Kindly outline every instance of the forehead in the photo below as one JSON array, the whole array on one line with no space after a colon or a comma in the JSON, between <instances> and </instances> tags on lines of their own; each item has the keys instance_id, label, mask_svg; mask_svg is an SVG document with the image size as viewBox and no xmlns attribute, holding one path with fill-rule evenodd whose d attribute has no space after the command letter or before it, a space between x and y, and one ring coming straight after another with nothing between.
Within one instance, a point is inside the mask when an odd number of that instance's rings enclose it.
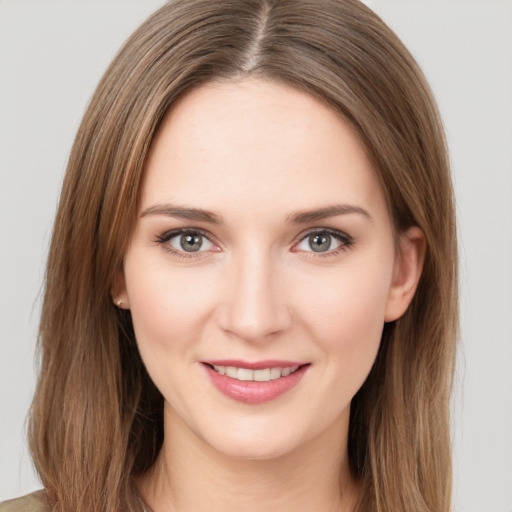
<instances>
[{"instance_id":1,"label":"forehead","mask_svg":"<svg viewBox=\"0 0 512 512\"><path fill-rule=\"evenodd\" d=\"M146 162L141 207L146 208L157 202L188 203L213 210L245 207L257 212L264 209L277 210L278 205L283 211L346 202L354 202L378 205L384 201L382 191L366 153L354 130L341 116L312 96L289 86L257 79L210 83L186 94L168 112L154 139Z\"/></svg>"}]
</instances>

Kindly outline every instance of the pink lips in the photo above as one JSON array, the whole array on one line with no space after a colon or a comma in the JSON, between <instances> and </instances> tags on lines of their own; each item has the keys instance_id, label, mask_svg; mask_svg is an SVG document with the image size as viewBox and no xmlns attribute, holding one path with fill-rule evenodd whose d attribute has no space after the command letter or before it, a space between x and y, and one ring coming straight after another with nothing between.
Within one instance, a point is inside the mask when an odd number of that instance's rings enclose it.
<instances>
[{"instance_id":1,"label":"pink lips","mask_svg":"<svg viewBox=\"0 0 512 512\"><path fill-rule=\"evenodd\" d=\"M276 360L270 360L254 362L253 363L237 360L213 360L202 363L211 381L219 391L230 398L248 404L261 404L274 399L295 387L300 382L310 365L301 362ZM251 370L260 370L268 368L285 368L298 367L298 369L289 375L266 381L261 382L257 381L245 381L223 375L212 368L213 365L217 366L243 368Z\"/></svg>"}]
</instances>

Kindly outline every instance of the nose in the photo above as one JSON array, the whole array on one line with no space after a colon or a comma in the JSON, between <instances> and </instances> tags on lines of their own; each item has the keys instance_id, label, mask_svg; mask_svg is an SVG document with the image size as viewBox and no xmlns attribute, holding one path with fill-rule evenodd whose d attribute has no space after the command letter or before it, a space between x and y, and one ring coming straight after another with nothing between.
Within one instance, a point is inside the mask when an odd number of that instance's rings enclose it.
<instances>
[{"instance_id":1,"label":"nose","mask_svg":"<svg viewBox=\"0 0 512 512\"><path fill-rule=\"evenodd\" d=\"M247 251L251 253L237 259L225 283L224 296L219 313L221 328L226 331L246 341L262 341L284 331L289 327L291 320L286 291L282 287L278 266L268 254L257 254L253 251Z\"/></svg>"}]
</instances>

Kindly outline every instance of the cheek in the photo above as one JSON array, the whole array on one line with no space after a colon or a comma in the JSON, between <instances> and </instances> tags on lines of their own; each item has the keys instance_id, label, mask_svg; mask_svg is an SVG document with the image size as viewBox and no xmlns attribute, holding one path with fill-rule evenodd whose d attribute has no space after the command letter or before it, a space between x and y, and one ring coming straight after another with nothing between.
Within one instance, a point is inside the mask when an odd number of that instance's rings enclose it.
<instances>
[{"instance_id":1,"label":"cheek","mask_svg":"<svg viewBox=\"0 0 512 512\"><path fill-rule=\"evenodd\" d=\"M336 383L343 392L353 396L365 380L375 359L380 343L384 322L385 309L391 278L391 265L383 266L363 267L346 269L321 281L317 280L312 292L302 298L303 319L311 336L325 356L326 366L326 380Z\"/></svg>"},{"instance_id":2,"label":"cheek","mask_svg":"<svg viewBox=\"0 0 512 512\"><path fill-rule=\"evenodd\" d=\"M197 360L198 342L202 337L212 309L212 289L203 285L208 282L196 268L194 274L187 269L176 269L160 261L152 262L150 257L141 258L135 249L125 261L125 273L126 287L137 344L143 361L152 380L168 402L180 410L186 410L187 397L190 392L199 397L203 391L194 379L190 379L191 372L197 371L193 364ZM189 382L186 388L179 384L184 382Z\"/></svg>"},{"instance_id":3,"label":"cheek","mask_svg":"<svg viewBox=\"0 0 512 512\"><path fill-rule=\"evenodd\" d=\"M303 291L297 287L296 293L301 295L302 308L312 328L320 330L323 338L336 345L340 333L346 333L350 339L365 338L364 332L372 331L376 325L381 329L384 322L385 309L391 281L391 271L390 266L382 266L370 268L358 264L358 269L354 266L327 273L319 279L318 275Z\"/></svg>"},{"instance_id":4,"label":"cheek","mask_svg":"<svg viewBox=\"0 0 512 512\"><path fill-rule=\"evenodd\" d=\"M187 269L173 269L158 261L152 264L151 259L138 257L135 253L131 258L127 258L125 265L126 286L135 333L141 352L148 352L150 357L154 357L149 353L155 351L156 357L162 356L161 351L169 352L186 350L191 340L197 340L211 309L211 289L204 285L209 280L201 278L197 269L192 273Z\"/></svg>"}]
</instances>

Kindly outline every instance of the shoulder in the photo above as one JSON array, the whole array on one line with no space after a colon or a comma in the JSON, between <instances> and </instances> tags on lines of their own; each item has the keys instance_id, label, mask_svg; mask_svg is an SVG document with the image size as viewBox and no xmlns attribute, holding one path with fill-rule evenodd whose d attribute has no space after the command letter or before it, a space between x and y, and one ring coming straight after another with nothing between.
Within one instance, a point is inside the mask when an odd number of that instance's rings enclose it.
<instances>
[{"instance_id":1,"label":"shoulder","mask_svg":"<svg viewBox=\"0 0 512 512\"><path fill-rule=\"evenodd\" d=\"M51 512L51 507L46 503L45 496L46 496L45 491L41 490L22 497L6 501L0 503L0 512Z\"/></svg>"}]
</instances>

